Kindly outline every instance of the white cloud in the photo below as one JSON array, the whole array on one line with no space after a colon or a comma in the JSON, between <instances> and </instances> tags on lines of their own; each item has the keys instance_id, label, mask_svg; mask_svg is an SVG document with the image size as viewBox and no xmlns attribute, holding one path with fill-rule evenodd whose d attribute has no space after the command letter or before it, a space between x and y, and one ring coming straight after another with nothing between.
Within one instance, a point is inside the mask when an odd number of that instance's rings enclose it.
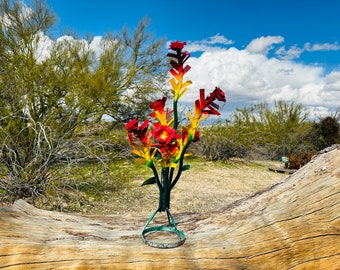
<instances>
[{"instance_id":1,"label":"white cloud","mask_svg":"<svg viewBox=\"0 0 340 270\"><path fill-rule=\"evenodd\" d=\"M218 34L215 35L206 39L205 39L198 41L188 41L188 43L186 49L187 50L192 53L195 52L216 51L217 51L221 50L225 48L225 46L230 45L234 43L234 41L228 39L218 33Z\"/></svg>"},{"instance_id":2,"label":"white cloud","mask_svg":"<svg viewBox=\"0 0 340 270\"><path fill-rule=\"evenodd\" d=\"M187 62L191 67L185 78L194 81L182 99L183 103L191 103L198 98L199 88L204 88L208 93L218 86L226 92L228 101L225 106L224 110L234 110L236 105L240 107L247 106L251 103L267 102L271 104L276 100L281 99L301 103L310 110L312 115L324 116L333 112L340 106L340 71L336 71L326 74L324 69L319 66L301 64L293 61L293 56L297 57L301 53L298 47L292 46L287 52L282 46L277 52L278 57L268 57L267 53L272 48L273 44L283 43L283 37L262 37L251 41L245 49L239 49L230 45L230 41L219 34L211 38L200 41L189 42L185 49L190 52L197 51L203 52L198 56L191 56ZM102 37L98 36L89 43L83 39L77 42L83 42L99 55L104 45ZM48 49L52 41L43 35L40 35L40 48L42 56L47 56ZM63 36L52 42L66 41L71 42L76 42L75 38L68 36ZM315 46L311 45L305 48L324 49L328 46ZM283 58L284 53L287 57Z\"/></svg>"},{"instance_id":3,"label":"white cloud","mask_svg":"<svg viewBox=\"0 0 340 270\"><path fill-rule=\"evenodd\" d=\"M254 39L250 42L246 48L247 51L251 53L254 53L267 55L268 52L272 49L272 45L275 44L279 44L283 42L284 40L285 39L281 36L265 36L267 37L262 36L262 37Z\"/></svg>"},{"instance_id":4,"label":"white cloud","mask_svg":"<svg viewBox=\"0 0 340 270\"><path fill-rule=\"evenodd\" d=\"M211 44L209 45L218 44L225 45L229 45L234 43L234 41L228 39L222 35L220 35L219 33L215 35L206 39L203 40L199 43Z\"/></svg>"},{"instance_id":5,"label":"white cloud","mask_svg":"<svg viewBox=\"0 0 340 270\"><path fill-rule=\"evenodd\" d=\"M324 80L325 84L325 89L329 90L330 91L336 91L336 92L340 91L340 71L336 71L329 73L325 78Z\"/></svg>"},{"instance_id":6,"label":"white cloud","mask_svg":"<svg viewBox=\"0 0 340 270\"><path fill-rule=\"evenodd\" d=\"M276 55L280 56L281 59L290 60L294 59L299 58L302 53L303 53L304 49L299 48L298 46L294 45L295 46L291 46L287 51L284 46L280 47L275 53Z\"/></svg>"},{"instance_id":7,"label":"white cloud","mask_svg":"<svg viewBox=\"0 0 340 270\"><path fill-rule=\"evenodd\" d=\"M328 74L324 74L325 70L321 66L306 65L278 57L268 57L267 54L273 44L277 44L283 42L283 38L279 36L275 37L261 37L250 42L246 49L238 49L234 47L214 49L212 50L208 48L199 56L195 57L193 56L188 60L188 64L192 67L189 73L185 76L194 82L183 98L183 102L191 102L198 98L198 90L203 87L208 92L212 90L217 86L226 91L228 101L240 104L240 107L246 106L252 103L267 102L271 104L276 100L281 100L293 101L297 103L301 103L313 113L311 114L324 115L329 114L340 106L340 71L334 71ZM291 47L289 54L299 56L300 50L296 47ZM199 42L195 42L196 46L199 46ZM192 45L188 43L188 48Z\"/></svg>"},{"instance_id":8,"label":"white cloud","mask_svg":"<svg viewBox=\"0 0 340 270\"><path fill-rule=\"evenodd\" d=\"M35 45L35 56L39 63L40 62L44 60L50 56L50 51L54 44L59 43L66 43L66 44L70 43L70 44L78 42L82 44L83 44L85 49L88 49L94 52L96 56L100 56L100 55L103 51L105 44L103 39L102 36L95 36L90 43L87 40L83 39L79 40L74 38L73 36L67 35L66 35L59 37L55 40L50 39L50 38L43 33L39 32L36 39L38 41Z\"/></svg>"},{"instance_id":9,"label":"white cloud","mask_svg":"<svg viewBox=\"0 0 340 270\"><path fill-rule=\"evenodd\" d=\"M314 44L306 43L304 47L305 50L310 52L319 51L335 51L340 50L340 45L337 43L318 43Z\"/></svg>"},{"instance_id":10,"label":"white cloud","mask_svg":"<svg viewBox=\"0 0 340 270\"><path fill-rule=\"evenodd\" d=\"M36 48L35 52L35 56L38 62L40 62L44 60L50 56L50 52L51 48L53 45L53 41L47 36L42 32L38 32L36 40L37 40Z\"/></svg>"},{"instance_id":11,"label":"white cloud","mask_svg":"<svg viewBox=\"0 0 340 270\"><path fill-rule=\"evenodd\" d=\"M290 60L294 59L299 58L302 53L307 52L328 51L340 51L340 46L337 42L333 43L318 43L312 44L308 42L302 47L301 47L301 48L296 45L291 46L288 50L283 46L278 49L275 53L282 59Z\"/></svg>"},{"instance_id":12,"label":"white cloud","mask_svg":"<svg viewBox=\"0 0 340 270\"><path fill-rule=\"evenodd\" d=\"M103 52L103 37L101 36L95 36L89 45L90 49L95 52L95 55L98 56Z\"/></svg>"}]
</instances>

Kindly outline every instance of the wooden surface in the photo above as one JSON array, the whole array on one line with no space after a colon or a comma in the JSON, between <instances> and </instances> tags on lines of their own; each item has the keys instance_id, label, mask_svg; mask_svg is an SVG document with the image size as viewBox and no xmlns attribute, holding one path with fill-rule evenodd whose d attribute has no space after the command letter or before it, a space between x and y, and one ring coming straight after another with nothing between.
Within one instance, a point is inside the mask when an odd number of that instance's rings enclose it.
<instances>
[{"instance_id":1,"label":"wooden surface","mask_svg":"<svg viewBox=\"0 0 340 270\"><path fill-rule=\"evenodd\" d=\"M340 269L340 147L336 146L325 151L298 171L281 182L264 191L207 214L173 213L179 228L186 233L187 239L183 246L172 249L156 249L143 244L139 234L148 217L112 216L80 216L39 210L20 200L10 207L0 209L0 269L281 269Z\"/></svg>"}]
</instances>

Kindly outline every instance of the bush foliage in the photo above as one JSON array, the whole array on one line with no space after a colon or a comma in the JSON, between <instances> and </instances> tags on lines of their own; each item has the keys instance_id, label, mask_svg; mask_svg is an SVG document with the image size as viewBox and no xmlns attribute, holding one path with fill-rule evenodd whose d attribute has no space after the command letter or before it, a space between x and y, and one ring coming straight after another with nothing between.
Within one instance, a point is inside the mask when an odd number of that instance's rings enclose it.
<instances>
[{"instance_id":1,"label":"bush foliage","mask_svg":"<svg viewBox=\"0 0 340 270\"><path fill-rule=\"evenodd\" d=\"M109 34L102 39L100 56L91 48L89 40L79 39L73 35L68 35L55 41L51 36L48 54L41 50L41 45L54 25L55 18L43 1L37 0L28 8L23 1L9 0L0 0L0 161L2 174L0 178L0 198L8 196L14 198L37 197L46 193L60 176L66 177L69 167L78 166L79 161L106 163L121 152L124 145L119 139L117 143L112 142L116 137L112 135L112 126L136 116L143 116L154 96L162 90L158 85L162 78L162 70L166 63L163 56L163 40L156 40L147 31L148 21L144 18L132 33L126 29L116 34ZM107 125L102 122L104 116L110 118L113 124ZM55 168L63 169L65 173L55 174Z\"/></svg>"},{"instance_id":2,"label":"bush foliage","mask_svg":"<svg viewBox=\"0 0 340 270\"><path fill-rule=\"evenodd\" d=\"M224 123L219 122L212 125L201 130L201 140L193 150L196 155L200 155L210 160L218 160L228 159L232 157L237 157L257 159L279 159L283 156L288 156L291 154L299 155L311 152L315 152L333 144L340 142L339 127L339 116L336 115L323 118L318 121L313 121L309 120L308 115L301 104L296 104L293 102L277 101L272 109L267 103L256 104L242 109L237 109L232 115L230 120Z\"/></svg>"}]
</instances>

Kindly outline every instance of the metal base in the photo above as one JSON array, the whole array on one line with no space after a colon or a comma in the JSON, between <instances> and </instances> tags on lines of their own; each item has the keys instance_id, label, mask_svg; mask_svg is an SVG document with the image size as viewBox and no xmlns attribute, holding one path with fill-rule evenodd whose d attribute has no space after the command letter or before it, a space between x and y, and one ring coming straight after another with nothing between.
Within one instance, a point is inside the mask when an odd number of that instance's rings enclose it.
<instances>
[{"instance_id":1,"label":"metal base","mask_svg":"<svg viewBox=\"0 0 340 270\"><path fill-rule=\"evenodd\" d=\"M152 247L165 249L168 248L174 248L180 246L185 242L186 238L185 234L182 231L178 230L174 219L169 210L169 209L166 208L167 218L168 216L168 222L169 222L167 226L161 225L163 226L154 226L148 227L149 224L156 215L158 211L158 210L154 212L154 213L149 219L145 225L142 231L141 236L144 243ZM176 234L178 239L177 241L173 242L158 242L146 239L145 235L150 234L154 232L160 232L158 231L163 231Z\"/></svg>"}]
</instances>

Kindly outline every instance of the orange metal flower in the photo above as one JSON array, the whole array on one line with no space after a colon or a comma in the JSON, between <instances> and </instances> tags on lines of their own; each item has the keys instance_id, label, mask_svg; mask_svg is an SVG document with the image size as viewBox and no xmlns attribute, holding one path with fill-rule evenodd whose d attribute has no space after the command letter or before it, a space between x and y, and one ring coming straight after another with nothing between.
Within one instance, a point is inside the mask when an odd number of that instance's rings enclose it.
<instances>
[{"instance_id":1,"label":"orange metal flower","mask_svg":"<svg viewBox=\"0 0 340 270\"><path fill-rule=\"evenodd\" d=\"M144 234L151 231L163 230L163 227L158 226L151 228L146 228L157 212L167 211L169 226L164 229L174 231L180 236L180 240L177 245L182 244L185 239L185 235L177 229L172 216L169 211L170 207L170 192L181 176L182 172L190 168L188 164L183 164L185 156L190 155L186 153L191 143L199 140L200 136L198 129L199 122L205 119L211 115L220 115L219 111L219 106L215 101L226 102L225 93L218 86L206 97L204 88L199 90L199 98L194 103L194 107L193 116L189 111L187 114L190 121L188 125L179 127L177 104L179 99L185 94L192 82L189 80L185 81L184 76L190 69L190 65L184 65L191 55L186 51L182 51L187 42L176 41L170 43L169 49L173 52L168 53L167 56L172 58L170 62L171 68L169 73L173 76L170 80L170 84L172 88L173 100L173 110L165 108L167 97L159 99L150 104L150 108L154 111L151 114L157 121L150 125L150 120L145 120L140 126L138 119L134 119L127 123L126 127L131 146L133 147L132 152L146 161L146 165L152 169L154 176L144 181L142 185L157 184L159 191L159 206L155 213L152 215L144 227L142 234L143 241L149 244L153 242L145 239ZM159 174L156 168L157 163L161 166L161 173ZM169 224L172 219L172 226ZM176 131L181 128L180 132Z\"/></svg>"},{"instance_id":2,"label":"orange metal flower","mask_svg":"<svg viewBox=\"0 0 340 270\"><path fill-rule=\"evenodd\" d=\"M182 50L186 44L186 42L175 41L171 43L169 49L173 50L177 53L168 53L167 56L173 58L170 62L171 67L170 72L173 77L170 81L172 88L172 92L174 96L175 103L179 98L181 98L186 91L188 86L192 84L190 80L183 82L183 76L192 68L188 65L184 66L184 63L189 59L190 55L187 51L182 52Z\"/></svg>"},{"instance_id":3,"label":"orange metal flower","mask_svg":"<svg viewBox=\"0 0 340 270\"><path fill-rule=\"evenodd\" d=\"M176 130L165 125L161 125L157 123L154 124L155 129L151 132L156 141L160 144L157 144L161 146L164 145L169 144L174 140L178 139L180 136L179 137L177 133L176 135Z\"/></svg>"},{"instance_id":4,"label":"orange metal flower","mask_svg":"<svg viewBox=\"0 0 340 270\"><path fill-rule=\"evenodd\" d=\"M170 111L166 109L165 108L165 104L167 99L166 97L162 97L164 98L155 101L151 104L150 105L150 109L151 107L154 111L151 115L152 117L157 118L162 125L171 125L173 121L173 119L169 119L169 117L172 113L174 111Z\"/></svg>"},{"instance_id":5,"label":"orange metal flower","mask_svg":"<svg viewBox=\"0 0 340 270\"><path fill-rule=\"evenodd\" d=\"M179 127L180 122L178 119L177 104L179 99L183 96L192 82L190 80L184 81L184 75L190 70L190 66L185 64L191 55L187 51L183 51L186 42L175 41L170 44L169 48L171 51L166 55L171 58L170 64L171 66L170 73L172 77L169 82L172 87L173 101L173 111L166 108L166 97L157 100L150 104L152 111L151 116L157 120L151 124L149 120L145 120L140 126L138 119L134 119L127 123L126 127L131 145L135 154L145 159L147 165L152 169L155 176L144 182L144 184L148 184L157 183L160 190L161 197L159 211L164 211L169 205L170 191L177 182L183 171L190 167L183 164L184 157L188 155L186 152L190 144L199 140L200 136L198 130L199 122L207 118L211 115L220 115L218 102L226 102L225 94L221 89L217 87L210 93L206 97L204 88L199 90L199 97L194 103L193 116L189 111L187 114L190 121L188 125ZM155 166L160 163L162 170L160 178ZM178 167L176 175L174 175L174 169ZM180 128L180 133L176 130Z\"/></svg>"}]
</instances>

